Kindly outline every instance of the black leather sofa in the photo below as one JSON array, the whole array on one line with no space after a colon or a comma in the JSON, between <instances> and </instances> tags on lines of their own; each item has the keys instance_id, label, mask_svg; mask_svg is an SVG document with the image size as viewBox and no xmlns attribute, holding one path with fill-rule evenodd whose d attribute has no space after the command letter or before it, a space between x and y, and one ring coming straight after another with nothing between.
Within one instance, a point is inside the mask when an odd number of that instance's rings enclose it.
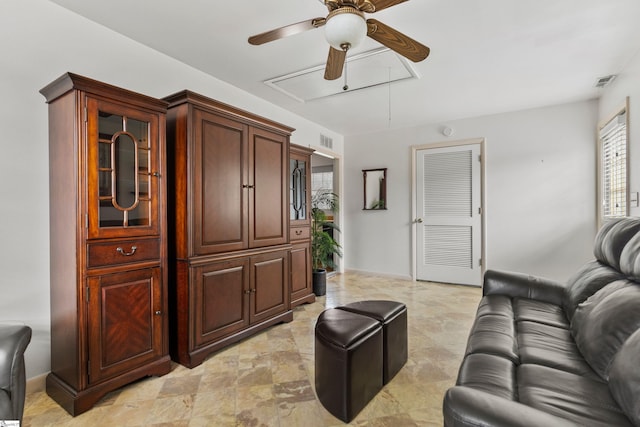
<instances>
[{"instance_id":1,"label":"black leather sofa","mask_svg":"<svg viewBox=\"0 0 640 427\"><path fill-rule=\"evenodd\" d=\"M24 353L31 339L32 331L29 326L16 324L0 324L0 421L4 421L15 420L22 421L25 399L26 385Z\"/></svg>"},{"instance_id":2,"label":"black leather sofa","mask_svg":"<svg viewBox=\"0 0 640 427\"><path fill-rule=\"evenodd\" d=\"M566 284L522 274L491 270L485 273L482 299L479 305L455 386L445 392L443 408L444 425L448 427L459 426L640 426L640 218L627 218L605 224L596 236L594 251L595 259L585 265L570 278Z\"/></svg>"}]
</instances>

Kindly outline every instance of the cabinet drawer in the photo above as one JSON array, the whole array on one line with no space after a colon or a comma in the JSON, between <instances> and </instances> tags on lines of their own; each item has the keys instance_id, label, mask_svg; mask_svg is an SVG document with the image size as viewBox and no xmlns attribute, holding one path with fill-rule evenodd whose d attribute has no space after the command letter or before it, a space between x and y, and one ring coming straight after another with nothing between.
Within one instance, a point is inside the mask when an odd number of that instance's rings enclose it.
<instances>
[{"instance_id":1,"label":"cabinet drawer","mask_svg":"<svg viewBox=\"0 0 640 427\"><path fill-rule=\"evenodd\" d=\"M308 227L292 227L290 230L290 240L300 240L309 239L310 237L310 228Z\"/></svg>"},{"instance_id":2,"label":"cabinet drawer","mask_svg":"<svg viewBox=\"0 0 640 427\"><path fill-rule=\"evenodd\" d=\"M159 239L150 239L146 240L132 240L102 243L88 244L88 268L153 260L160 259L160 243Z\"/></svg>"}]
</instances>

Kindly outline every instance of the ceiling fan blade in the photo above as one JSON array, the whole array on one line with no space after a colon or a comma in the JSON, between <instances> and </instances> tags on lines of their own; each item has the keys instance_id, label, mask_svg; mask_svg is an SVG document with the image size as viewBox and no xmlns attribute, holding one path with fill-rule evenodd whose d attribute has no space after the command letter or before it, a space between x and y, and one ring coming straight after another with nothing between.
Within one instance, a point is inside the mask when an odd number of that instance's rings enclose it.
<instances>
[{"instance_id":1,"label":"ceiling fan blade","mask_svg":"<svg viewBox=\"0 0 640 427\"><path fill-rule=\"evenodd\" d=\"M289 36L320 27L326 23L326 19L323 17L315 18L282 27L256 35L249 37L248 42L253 45L259 45Z\"/></svg>"},{"instance_id":2,"label":"ceiling fan blade","mask_svg":"<svg viewBox=\"0 0 640 427\"><path fill-rule=\"evenodd\" d=\"M367 35L382 44L414 62L419 62L423 60L431 53L429 48L414 40L394 29L374 19L367 19L368 30Z\"/></svg>"},{"instance_id":3,"label":"ceiling fan blade","mask_svg":"<svg viewBox=\"0 0 640 427\"><path fill-rule=\"evenodd\" d=\"M326 65L324 78L327 80L334 80L339 78L342 74L343 69L346 58L346 51L343 51L330 47L329 53Z\"/></svg>"},{"instance_id":4,"label":"ceiling fan blade","mask_svg":"<svg viewBox=\"0 0 640 427\"><path fill-rule=\"evenodd\" d=\"M374 9L371 13L379 11L398 4L409 0L364 0L365 3L369 3L373 5Z\"/></svg>"}]
</instances>

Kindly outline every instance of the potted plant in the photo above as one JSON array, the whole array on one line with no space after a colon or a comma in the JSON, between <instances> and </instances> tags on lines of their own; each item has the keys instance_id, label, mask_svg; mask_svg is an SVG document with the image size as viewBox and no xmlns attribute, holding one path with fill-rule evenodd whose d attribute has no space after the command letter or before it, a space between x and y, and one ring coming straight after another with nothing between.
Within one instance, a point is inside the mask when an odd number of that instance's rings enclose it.
<instances>
[{"instance_id":1,"label":"potted plant","mask_svg":"<svg viewBox=\"0 0 640 427\"><path fill-rule=\"evenodd\" d=\"M328 219L326 212L329 211L336 213L338 209L338 196L333 192L326 190L320 190L312 195L311 204L311 217L312 221L311 230L311 251L313 275L313 288L314 292L318 297L326 294L326 267L335 268L334 255L338 256L342 256L341 247L328 231L330 229L336 232L340 231L336 224Z\"/></svg>"}]
</instances>

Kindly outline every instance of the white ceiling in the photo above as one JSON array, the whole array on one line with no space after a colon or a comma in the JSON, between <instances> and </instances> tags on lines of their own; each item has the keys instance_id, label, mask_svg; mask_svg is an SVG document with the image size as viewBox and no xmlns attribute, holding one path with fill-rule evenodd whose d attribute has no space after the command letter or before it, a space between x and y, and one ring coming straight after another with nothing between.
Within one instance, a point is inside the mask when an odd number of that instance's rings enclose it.
<instances>
[{"instance_id":1,"label":"white ceiling","mask_svg":"<svg viewBox=\"0 0 640 427\"><path fill-rule=\"evenodd\" d=\"M343 135L373 132L389 128L398 128L596 98L599 90L594 87L597 77L619 73L640 50L640 0L418 0L408 1L367 16L375 18L430 47L432 54L424 61L411 65L419 77L302 102L263 82L324 64L329 50L321 28L258 46L248 45L247 38L251 35L312 18L326 16L327 10L320 0L111 0L107 1L51 0L62 6L231 84ZM328 84L319 74L318 79L306 78L305 84L319 86L308 91L323 94ZM368 40L348 54L354 55L380 48L374 40ZM374 63L372 72L387 73L384 65ZM348 79L359 80L349 72Z\"/></svg>"}]
</instances>

